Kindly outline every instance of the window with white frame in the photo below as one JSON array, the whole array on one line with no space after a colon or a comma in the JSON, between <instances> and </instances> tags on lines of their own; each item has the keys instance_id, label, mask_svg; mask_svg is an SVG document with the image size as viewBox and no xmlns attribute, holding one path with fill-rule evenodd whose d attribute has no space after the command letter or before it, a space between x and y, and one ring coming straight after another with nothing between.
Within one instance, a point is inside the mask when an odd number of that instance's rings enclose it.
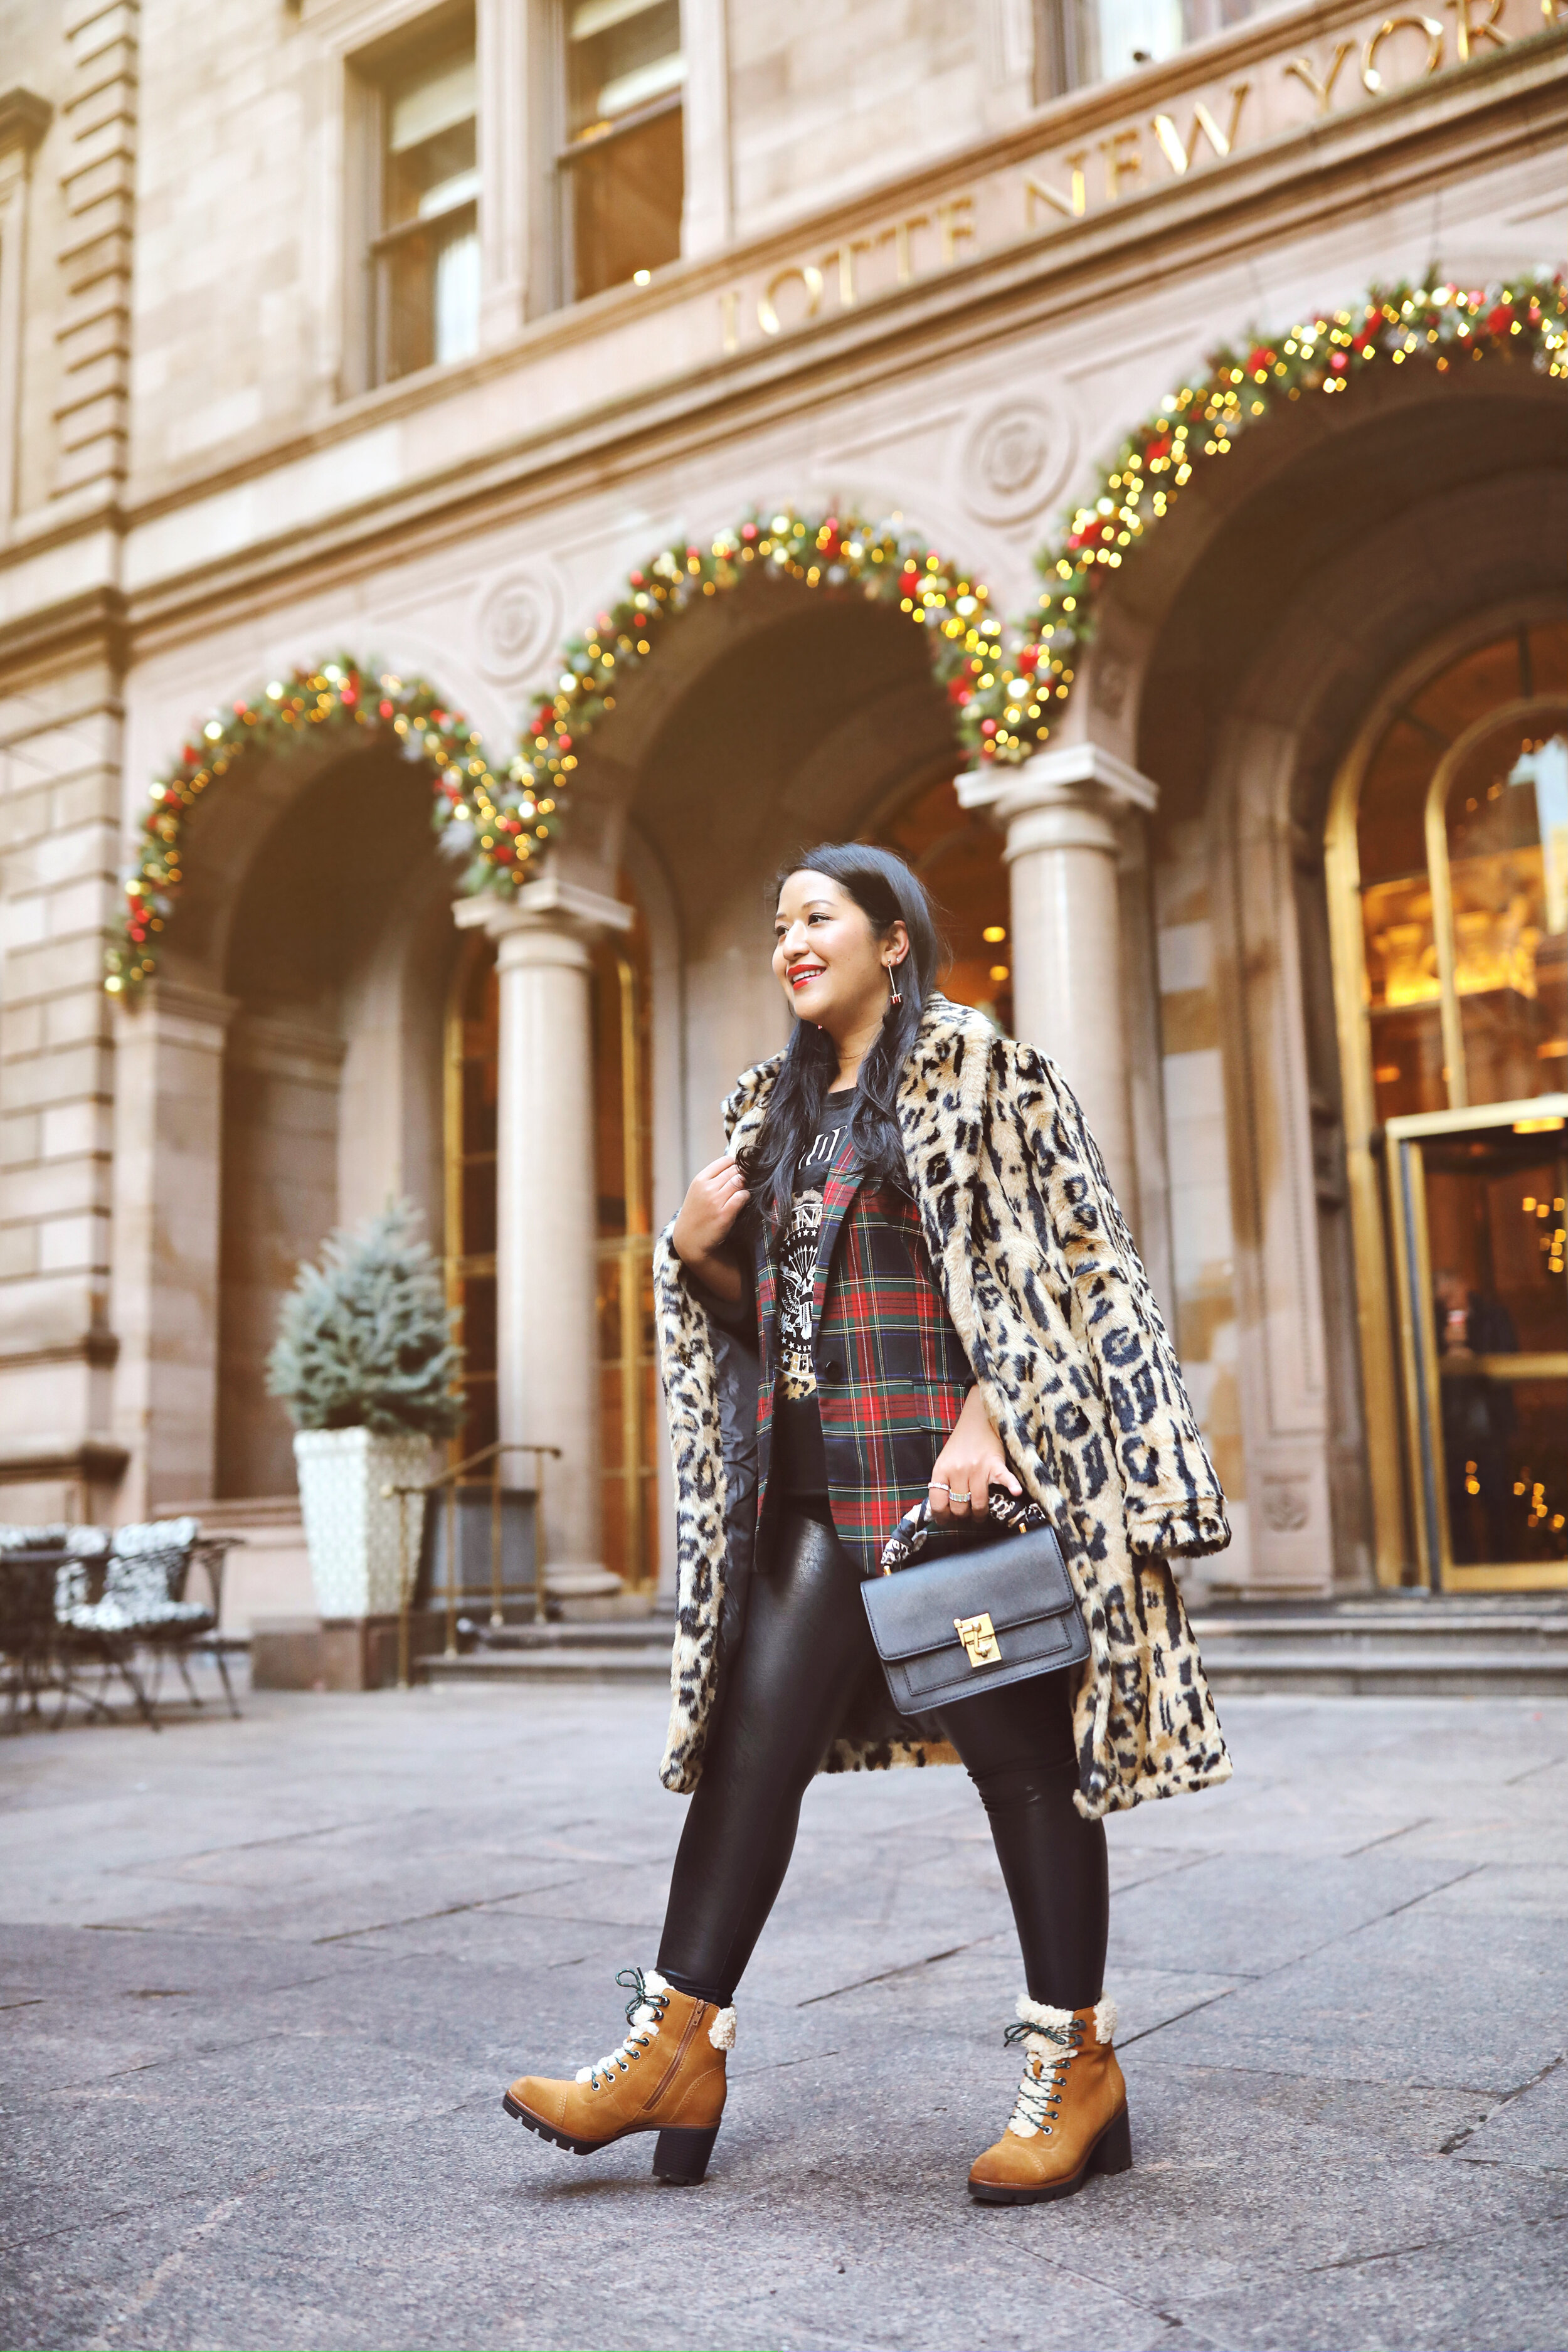
<instances>
[{"instance_id":1,"label":"window with white frame","mask_svg":"<svg viewBox=\"0 0 1568 2352\"><path fill-rule=\"evenodd\" d=\"M1289 0L1036 0L1037 94L1041 100L1136 72L1142 67L1174 57L1182 50Z\"/></svg>"},{"instance_id":2,"label":"window with white frame","mask_svg":"<svg viewBox=\"0 0 1568 2352\"><path fill-rule=\"evenodd\" d=\"M566 299L575 301L627 281L645 282L653 270L679 256L684 198L683 93L686 73L679 0L564 0L562 14L564 139L560 156Z\"/></svg>"},{"instance_id":3,"label":"window with white frame","mask_svg":"<svg viewBox=\"0 0 1568 2352\"><path fill-rule=\"evenodd\" d=\"M467 358L478 349L480 284L477 125L478 76L472 28L463 37L387 70L376 84L380 133L376 173L376 224L371 245L371 339L374 378L385 383L427 367Z\"/></svg>"}]
</instances>

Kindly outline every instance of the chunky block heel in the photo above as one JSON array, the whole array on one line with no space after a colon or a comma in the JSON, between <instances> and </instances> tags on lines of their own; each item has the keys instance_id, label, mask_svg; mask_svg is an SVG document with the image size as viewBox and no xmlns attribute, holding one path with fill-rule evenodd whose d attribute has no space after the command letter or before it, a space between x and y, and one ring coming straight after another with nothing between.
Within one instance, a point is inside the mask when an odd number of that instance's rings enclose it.
<instances>
[{"instance_id":1,"label":"chunky block heel","mask_svg":"<svg viewBox=\"0 0 1568 2352\"><path fill-rule=\"evenodd\" d=\"M1095 2173L1110 2174L1124 2172L1132 2168L1129 2112L1124 2109L1103 2131L1090 2157L1089 2170Z\"/></svg>"},{"instance_id":2,"label":"chunky block heel","mask_svg":"<svg viewBox=\"0 0 1568 2352\"><path fill-rule=\"evenodd\" d=\"M709 2129L666 2128L659 2133L655 2147L652 2169L655 2177L669 2185L698 2185L704 2179L719 2126Z\"/></svg>"}]
</instances>

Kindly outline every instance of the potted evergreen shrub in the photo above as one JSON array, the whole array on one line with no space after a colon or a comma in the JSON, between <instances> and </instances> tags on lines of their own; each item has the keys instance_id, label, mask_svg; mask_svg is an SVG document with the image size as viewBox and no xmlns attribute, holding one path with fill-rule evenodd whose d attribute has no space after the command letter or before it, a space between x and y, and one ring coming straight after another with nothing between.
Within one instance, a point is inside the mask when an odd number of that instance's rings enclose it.
<instances>
[{"instance_id":1,"label":"potted evergreen shrub","mask_svg":"<svg viewBox=\"0 0 1568 2352\"><path fill-rule=\"evenodd\" d=\"M368 1618L400 1607L400 1503L384 1489L428 1476L430 1441L456 1431L464 1409L455 1386L462 1359L436 1260L418 1231L419 1212L405 1201L393 1203L353 1234L337 1232L325 1243L321 1265L304 1265L280 1314L279 1337L268 1360L268 1391L282 1400L295 1425L294 1451L317 1605L323 1621ZM410 1540L417 1542L418 1517L410 1508Z\"/></svg>"}]
</instances>

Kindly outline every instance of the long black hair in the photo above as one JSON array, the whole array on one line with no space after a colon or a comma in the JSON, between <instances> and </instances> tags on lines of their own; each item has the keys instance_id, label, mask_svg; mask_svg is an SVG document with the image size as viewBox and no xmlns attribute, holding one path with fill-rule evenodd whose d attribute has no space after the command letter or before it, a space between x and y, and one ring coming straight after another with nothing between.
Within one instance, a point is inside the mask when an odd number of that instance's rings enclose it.
<instances>
[{"instance_id":1,"label":"long black hair","mask_svg":"<svg viewBox=\"0 0 1568 2352\"><path fill-rule=\"evenodd\" d=\"M851 1110L851 1139L856 1156L868 1178L907 1188L908 1180L896 1110L897 1084L933 988L943 951L931 903L923 884L900 857L877 845L853 843L818 845L794 858L773 879L773 902L790 876L806 870L835 880L863 911L879 937L901 920L909 937L910 951L894 971L902 1003L889 1003L879 1035L861 1062ZM808 1020L797 1020L772 1092L761 1134L741 1160L754 1206L773 1230L789 1218L796 1165L816 1133L837 1066L837 1050L830 1035Z\"/></svg>"}]
</instances>

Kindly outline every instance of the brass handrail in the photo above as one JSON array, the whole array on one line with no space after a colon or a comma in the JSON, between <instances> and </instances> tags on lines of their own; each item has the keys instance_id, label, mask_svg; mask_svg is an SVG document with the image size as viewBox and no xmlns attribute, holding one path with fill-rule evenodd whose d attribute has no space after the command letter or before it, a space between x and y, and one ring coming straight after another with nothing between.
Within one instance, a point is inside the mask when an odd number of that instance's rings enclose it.
<instances>
[{"instance_id":1,"label":"brass handrail","mask_svg":"<svg viewBox=\"0 0 1568 2352\"><path fill-rule=\"evenodd\" d=\"M534 1456L535 1622L542 1623L548 1616L542 1506L543 1457L561 1458L562 1449L556 1445L497 1440L426 1481L384 1486L383 1493L399 1502L399 1588L398 1682L400 1688L409 1687L411 1612L416 1569L411 1572L408 1534L408 1500L446 1489L446 1656L457 1657L458 1560L457 1485L464 1475L488 1463L490 1466L491 1600L490 1624L497 1628L503 1623L501 1555L501 1459L507 1454L522 1454Z\"/></svg>"}]
</instances>

